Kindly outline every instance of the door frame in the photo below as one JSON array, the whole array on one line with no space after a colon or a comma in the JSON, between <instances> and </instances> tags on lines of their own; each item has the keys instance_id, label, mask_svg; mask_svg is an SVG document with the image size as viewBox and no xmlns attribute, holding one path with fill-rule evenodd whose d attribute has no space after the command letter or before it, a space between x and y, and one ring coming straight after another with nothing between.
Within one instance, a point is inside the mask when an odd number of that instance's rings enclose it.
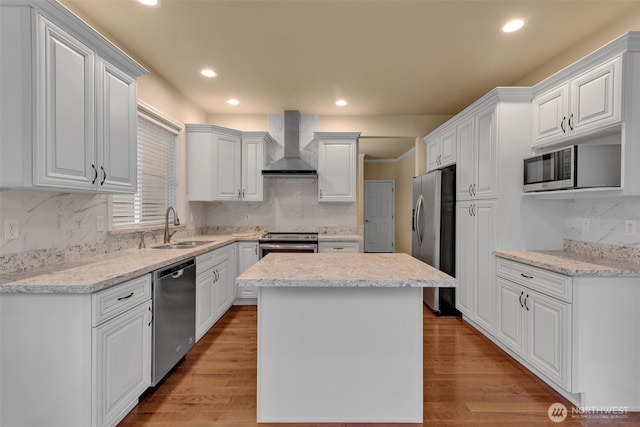
<instances>
[{"instance_id":1,"label":"door frame","mask_svg":"<svg viewBox=\"0 0 640 427\"><path fill-rule=\"evenodd\" d=\"M366 183L390 183L392 186L392 195L391 199L392 209L392 223L391 228L392 248L392 252L395 252L397 248L395 244L395 228L396 224L395 220L396 214L395 193L395 180L391 179L385 180L364 180L363 189L363 246L363 252L366 252L366 235L367 237L366 228Z\"/></svg>"}]
</instances>

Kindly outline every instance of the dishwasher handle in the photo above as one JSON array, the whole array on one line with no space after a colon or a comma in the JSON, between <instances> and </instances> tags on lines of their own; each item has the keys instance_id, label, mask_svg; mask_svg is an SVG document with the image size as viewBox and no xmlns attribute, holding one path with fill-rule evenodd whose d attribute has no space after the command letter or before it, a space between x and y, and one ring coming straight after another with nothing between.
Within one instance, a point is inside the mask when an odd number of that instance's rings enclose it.
<instances>
[{"instance_id":1,"label":"dishwasher handle","mask_svg":"<svg viewBox=\"0 0 640 427\"><path fill-rule=\"evenodd\" d=\"M184 269L195 267L195 260L196 259L192 258L186 261L178 263L163 269L155 272L153 277L156 279L160 279L165 277L170 276L175 279L181 277L184 273Z\"/></svg>"}]
</instances>

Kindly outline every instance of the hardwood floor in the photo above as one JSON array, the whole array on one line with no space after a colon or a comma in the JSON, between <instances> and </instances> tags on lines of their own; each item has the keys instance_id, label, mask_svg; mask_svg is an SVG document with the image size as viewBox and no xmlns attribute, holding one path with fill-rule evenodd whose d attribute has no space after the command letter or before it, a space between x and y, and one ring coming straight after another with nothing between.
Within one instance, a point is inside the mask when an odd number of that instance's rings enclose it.
<instances>
[{"instance_id":1,"label":"hardwood floor","mask_svg":"<svg viewBox=\"0 0 640 427\"><path fill-rule=\"evenodd\" d=\"M425 309L424 323L424 423L415 425L446 427L451 426L625 426L640 425L640 413L630 413L616 419L595 419L595 415L572 419L571 404L479 333L458 318L438 318ZM121 423L121 427L139 426L162 427L237 427L252 426L273 427L277 424L256 424L256 403L257 311L255 306L233 306L189 353L186 358L160 386L148 392ZM551 422L547 414L550 405L557 402L563 403L568 409L569 416L561 423ZM372 424L303 424L307 426L362 427ZM376 426L391 426L397 424L376 424ZM281 424L290 427L297 424Z\"/></svg>"}]
</instances>

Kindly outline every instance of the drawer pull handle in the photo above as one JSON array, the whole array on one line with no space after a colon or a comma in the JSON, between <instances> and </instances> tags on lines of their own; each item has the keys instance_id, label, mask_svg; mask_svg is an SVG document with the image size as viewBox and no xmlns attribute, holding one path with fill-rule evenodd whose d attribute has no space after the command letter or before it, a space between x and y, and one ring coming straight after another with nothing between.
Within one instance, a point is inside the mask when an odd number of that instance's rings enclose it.
<instances>
[{"instance_id":1,"label":"drawer pull handle","mask_svg":"<svg viewBox=\"0 0 640 427\"><path fill-rule=\"evenodd\" d=\"M533 276L529 276L524 274L525 273L521 273L521 276L528 279L533 279Z\"/></svg>"},{"instance_id":2,"label":"drawer pull handle","mask_svg":"<svg viewBox=\"0 0 640 427\"><path fill-rule=\"evenodd\" d=\"M127 299L133 296L134 294L134 292L131 292L130 294L124 297L119 297L117 300L119 301Z\"/></svg>"}]
</instances>

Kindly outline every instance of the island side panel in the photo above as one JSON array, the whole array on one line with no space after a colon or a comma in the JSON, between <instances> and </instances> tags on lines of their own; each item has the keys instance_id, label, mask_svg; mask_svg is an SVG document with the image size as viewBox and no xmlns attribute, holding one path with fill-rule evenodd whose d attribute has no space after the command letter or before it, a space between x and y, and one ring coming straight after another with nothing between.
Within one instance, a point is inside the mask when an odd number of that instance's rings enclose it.
<instances>
[{"instance_id":1,"label":"island side panel","mask_svg":"<svg viewBox=\"0 0 640 427\"><path fill-rule=\"evenodd\" d=\"M423 422L423 321L422 288L370 288L259 287L258 292L258 389L257 418L259 422Z\"/></svg>"}]
</instances>

